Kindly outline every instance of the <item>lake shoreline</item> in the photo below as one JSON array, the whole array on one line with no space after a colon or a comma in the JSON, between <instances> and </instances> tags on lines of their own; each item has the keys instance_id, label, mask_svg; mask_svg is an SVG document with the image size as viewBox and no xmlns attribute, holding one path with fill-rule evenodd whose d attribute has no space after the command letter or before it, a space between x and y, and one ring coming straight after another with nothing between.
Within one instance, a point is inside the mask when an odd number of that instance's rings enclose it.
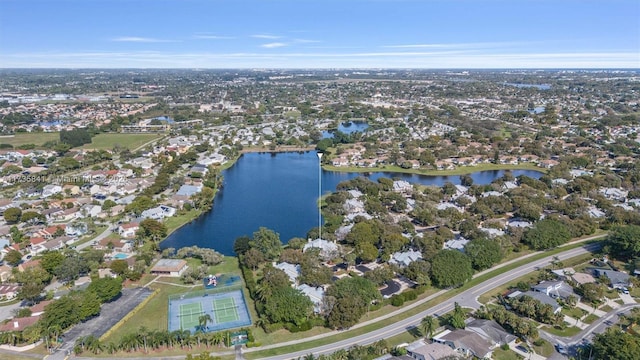
<instances>
[{"instance_id":1,"label":"lake shoreline","mask_svg":"<svg viewBox=\"0 0 640 360\"><path fill-rule=\"evenodd\" d=\"M546 171L532 164L509 165L495 164L484 164L477 166L471 166L463 167L453 170L434 170L428 171L416 169L403 169L399 167L388 166L373 168L338 168L328 165L322 166L325 176L336 177L336 175L329 175L335 173L353 174L348 177L355 177L359 174L376 177L384 176L390 178L394 177L393 173L400 175L432 177L442 179L436 180L442 182L444 177L451 177L446 181L458 182L457 175L487 172L516 170L529 171L533 171L538 174L542 174ZM212 207L207 210L184 214L182 219L176 219L172 222L167 235L161 242L161 248L171 247L176 248L193 245L190 240L184 242L175 240L183 238L182 234L177 236L177 230L181 230L187 225L196 222L201 223L195 228L200 230L207 226L216 226L215 219L213 225L204 225L210 223L206 220L209 216L213 216L209 212L214 211L215 206L220 200L212 202ZM306 165L302 166L306 168L305 173L312 173L318 169L317 159L313 154L315 148L309 147L281 147L274 149L252 148L243 150L241 154L222 165L217 169L224 170L232 168L238 160L246 154L273 154L277 153L299 155L305 158ZM195 245L211 248L223 254L232 256L228 247L230 246L226 245L219 248L218 243L209 243L205 246L198 241ZM196 234L194 229L189 229L186 236L190 237L201 238L206 234L211 235L208 229L202 234ZM231 226L237 228L238 223L228 220L225 226ZM214 199L219 195L218 190L223 190L222 187L215 189ZM238 178L231 177L230 181L237 185ZM237 234L233 234L233 236L227 237L229 242L233 241ZM300 201L296 199L295 204L305 203L306 200ZM251 155L254 164L258 164L262 162L255 162L254 155ZM300 170L300 165L296 165L295 169L294 172ZM269 226L268 221L258 225ZM256 198L251 195L253 200L261 198L259 194ZM493 174L488 176L492 178L499 175ZM245 184L243 189L249 189L245 186L254 186ZM283 156L282 161L291 155ZM314 201L316 209L318 198ZM335 192L335 187L332 187L330 191ZM251 208L254 206L250 204L245 206ZM269 188L268 193L272 192L273 188ZM253 225L246 231L253 230ZM299 228L296 232L304 233ZM271 201L261 201L268 204ZM287 173L288 178L293 174ZM290 191L291 187L288 187L286 191ZM391 174L382 175L383 172ZM221 211L218 207L215 211ZM221 202L218 206L223 206ZM275 230L280 230L276 226ZM409 178L407 181L412 182ZM283 196L289 196L285 194Z\"/></svg>"}]
</instances>

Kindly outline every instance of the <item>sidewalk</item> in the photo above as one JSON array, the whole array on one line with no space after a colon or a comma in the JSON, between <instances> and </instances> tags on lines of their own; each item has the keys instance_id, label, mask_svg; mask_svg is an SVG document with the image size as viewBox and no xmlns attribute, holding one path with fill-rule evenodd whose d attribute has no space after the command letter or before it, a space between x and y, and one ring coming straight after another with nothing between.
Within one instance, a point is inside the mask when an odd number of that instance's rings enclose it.
<instances>
[{"instance_id":1,"label":"sidewalk","mask_svg":"<svg viewBox=\"0 0 640 360\"><path fill-rule=\"evenodd\" d=\"M579 320L569 316L565 315L564 317L564 321L571 326L575 326L581 329L582 330L586 329L589 325L584 323Z\"/></svg>"},{"instance_id":2,"label":"sidewalk","mask_svg":"<svg viewBox=\"0 0 640 360\"><path fill-rule=\"evenodd\" d=\"M546 360L546 357L539 355L535 353L530 350L530 352L526 353L518 349L517 347L518 346L513 343L510 344L510 349L515 352L519 355L523 357L524 359L539 360Z\"/></svg>"},{"instance_id":3,"label":"sidewalk","mask_svg":"<svg viewBox=\"0 0 640 360\"><path fill-rule=\"evenodd\" d=\"M578 307L588 312L589 314L593 314L599 317L606 315L606 312L594 308L581 302L579 302L575 305Z\"/></svg>"}]
</instances>

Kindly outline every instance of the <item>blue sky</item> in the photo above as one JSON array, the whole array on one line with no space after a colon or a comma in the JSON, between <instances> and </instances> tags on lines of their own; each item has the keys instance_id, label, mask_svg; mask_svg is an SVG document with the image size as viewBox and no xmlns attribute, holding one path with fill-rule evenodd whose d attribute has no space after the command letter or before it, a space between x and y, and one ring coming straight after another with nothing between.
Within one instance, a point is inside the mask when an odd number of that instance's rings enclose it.
<instances>
[{"instance_id":1,"label":"blue sky","mask_svg":"<svg viewBox=\"0 0 640 360\"><path fill-rule=\"evenodd\" d=\"M640 68L640 1L614 0L277 0L0 0L0 67L129 68L619 68Z\"/></svg>"}]
</instances>

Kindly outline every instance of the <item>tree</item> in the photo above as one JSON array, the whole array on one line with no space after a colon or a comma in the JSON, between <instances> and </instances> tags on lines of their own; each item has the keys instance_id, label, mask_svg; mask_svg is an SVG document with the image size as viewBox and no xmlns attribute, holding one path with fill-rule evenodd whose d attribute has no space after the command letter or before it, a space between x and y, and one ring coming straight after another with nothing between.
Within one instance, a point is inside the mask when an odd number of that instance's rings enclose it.
<instances>
[{"instance_id":1,"label":"tree","mask_svg":"<svg viewBox=\"0 0 640 360\"><path fill-rule=\"evenodd\" d=\"M420 285L428 285L431 283L430 278L431 269L431 265L429 262L422 260L418 260L410 263L403 271L404 276Z\"/></svg>"},{"instance_id":2,"label":"tree","mask_svg":"<svg viewBox=\"0 0 640 360\"><path fill-rule=\"evenodd\" d=\"M22 261L22 253L14 249L12 249L5 255L4 260L10 265L15 267L16 266Z\"/></svg>"},{"instance_id":3,"label":"tree","mask_svg":"<svg viewBox=\"0 0 640 360\"><path fill-rule=\"evenodd\" d=\"M363 309L361 301L356 298L345 297L343 298L337 299L327 318L327 322L330 327L336 329L343 329L348 328L356 324L359 320L361 316L365 313L365 309Z\"/></svg>"},{"instance_id":4,"label":"tree","mask_svg":"<svg viewBox=\"0 0 640 360\"><path fill-rule=\"evenodd\" d=\"M282 250L282 243L279 237L279 234L271 230L264 227L260 227L258 231L254 232L252 241L250 243L251 246L259 251L264 255L266 259L273 260L277 258L280 254Z\"/></svg>"},{"instance_id":5,"label":"tree","mask_svg":"<svg viewBox=\"0 0 640 360\"><path fill-rule=\"evenodd\" d=\"M213 320L210 314L206 314L199 316L198 321L199 322L198 329L202 331L203 331L207 328L207 324L214 321Z\"/></svg>"},{"instance_id":6,"label":"tree","mask_svg":"<svg viewBox=\"0 0 640 360\"><path fill-rule=\"evenodd\" d=\"M607 241L612 253L616 258L625 259L631 259L636 257L640 257L640 226L636 225L629 225L625 226L619 226L613 229L613 231L608 236Z\"/></svg>"},{"instance_id":7,"label":"tree","mask_svg":"<svg viewBox=\"0 0 640 360\"><path fill-rule=\"evenodd\" d=\"M112 261L110 265L110 269L117 275L121 275L125 274L128 270L128 265L126 261L121 259L117 259Z\"/></svg>"},{"instance_id":8,"label":"tree","mask_svg":"<svg viewBox=\"0 0 640 360\"><path fill-rule=\"evenodd\" d=\"M473 272L471 260L464 254L456 250L441 250L436 254L432 260L432 265L431 270L434 283L439 287L444 288L454 286L458 286L471 279Z\"/></svg>"},{"instance_id":9,"label":"tree","mask_svg":"<svg viewBox=\"0 0 640 360\"><path fill-rule=\"evenodd\" d=\"M35 303L41 297L44 290L46 284L42 283L34 282L27 282L22 285L17 295L18 298L30 304Z\"/></svg>"},{"instance_id":10,"label":"tree","mask_svg":"<svg viewBox=\"0 0 640 360\"><path fill-rule=\"evenodd\" d=\"M265 304L265 313L273 323L284 322L293 323L300 326L313 312L313 304L310 299L299 290L295 289L290 286L286 286L275 289L271 296L267 300Z\"/></svg>"},{"instance_id":11,"label":"tree","mask_svg":"<svg viewBox=\"0 0 640 360\"><path fill-rule=\"evenodd\" d=\"M122 287L122 283L120 279L116 278L105 277L105 278L96 279L91 282L87 289L87 291L95 292L102 303L108 302L114 299L121 293Z\"/></svg>"},{"instance_id":12,"label":"tree","mask_svg":"<svg viewBox=\"0 0 640 360\"><path fill-rule=\"evenodd\" d=\"M246 236L241 236L243 237L239 237L235 240L233 248L236 255L242 255L248 251L251 247L250 243L252 239Z\"/></svg>"},{"instance_id":13,"label":"tree","mask_svg":"<svg viewBox=\"0 0 640 360\"><path fill-rule=\"evenodd\" d=\"M468 174L464 175L461 175L460 177L461 185L468 187L472 186L473 184L473 178Z\"/></svg>"},{"instance_id":14,"label":"tree","mask_svg":"<svg viewBox=\"0 0 640 360\"><path fill-rule=\"evenodd\" d=\"M247 251L246 251L242 257L243 261L244 259L244 264L253 270L256 270L260 264L262 264L265 260L263 253L254 248L252 248Z\"/></svg>"},{"instance_id":15,"label":"tree","mask_svg":"<svg viewBox=\"0 0 640 360\"><path fill-rule=\"evenodd\" d=\"M464 329L466 324L465 323L466 315L464 311L456 301L454 304L454 309L453 313L449 315L447 321L449 325L457 329Z\"/></svg>"},{"instance_id":16,"label":"tree","mask_svg":"<svg viewBox=\"0 0 640 360\"><path fill-rule=\"evenodd\" d=\"M579 285L576 289L581 296L584 301L594 303L599 301L604 297L605 290L602 284L592 283L587 283L585 284Z\"/></svg>"},{"instance_id":17,"label":"tree","mask_svg":"<svg viewBox=\"0 0 640 360\"><path fill-rule=\"evenodd\" d=\"M167 230L166 226L162 223L156 220L152 219L145 219L140 222L138 234L144 238L152 239L155 243L156 242L167 236Z\"/></svg>"},{"instance_id":18,"label":"tree","mask_svg":"<svg viewBox=\"0 0 640 360\"><path fill-rule=\"evenodd\" d=\"M60 251L48 251L43 253L40 260L40 264L44 270L53 275L56 268L64 261L65 257Z\"/></svg>"},{"instance_id":19,"label":"tree","mask_svg":"<svg viewBox=\"0 0 640 360\"><path fill-rule=\"evenodd\" d=\"M473 268L477 270L483 270L489 268L494 264L500 261L502 257L502 250L498 242L489 239L479 238L468 243L465 247L465 252L470 259L471 259Z\"/></svg>"},{"instance_id":20,"label":"tree","mask_svg":"<svg viewBox=\"0 0 640 360\"><path fill-rule=\"evenodd\" d=\"M437 319L430 315L426 315L421 321L420 326L420 330L423 336L428 339L432 337L434 333L438 326L438 322Z\"/></svg>"},{"instance_id":21,"label":"tree","mask_svg":"<svg viewBox=\"0 0 640 360\"><path fill-rule=\"evenodd\" d=\"M553 248L565 243L571 238L571 234L566 226L562 223L553 219L545 219L536 223L534 227L527 230L524 235L523 241L535 250L543 250Z\"/></svg>"},{"instance_id":22,"label":"tree","mask_svg":"<svg viewBox=\"0 0 640 360\"><path fill-rule=\"evenodd\" d=\"M90 270L87 261L82 258L76 253L71 253L66 256L59 266L54 269L54 273L58 280L64 283L70 283L74 281L79 278L82 274L86 274Z\"/></svg>"},{"instance_id":23,"label":"tree","mask_svg":"<svg viewBox=\"0 0 640 360\"><path fill-rule=\"evenodd\" d=\"M19 222L22 214L22 210L20 208L16 207L12 207L7 209L6 209L3 214L5 221L9 224L14 224Z\"/></svg>"},{"instance_id":24,"label":"tree","mask_svg":"<svg viewBox=\"0 0 640 360\"><path fill-rule=\"evenodd\" d=\"M612 360L631 360L638 359L638 354L640 354L640 337L633 335L630 333L625 333L618 329L614 328L608 328L606 332L602 334L596 334L593 340L593 359Z\"/></svg>"},{"instance_id":25,"label":"tree","mask_svg":"<svg viewBox=\"0 0 640 360\"><path fill-rule=\"evenodd\" d=\"M72 147L76 147L91 143L91 136L86 128L77 128L69 131L65 130L60 130L60 143L68 144Z\"/></svg>"}]
</instances>

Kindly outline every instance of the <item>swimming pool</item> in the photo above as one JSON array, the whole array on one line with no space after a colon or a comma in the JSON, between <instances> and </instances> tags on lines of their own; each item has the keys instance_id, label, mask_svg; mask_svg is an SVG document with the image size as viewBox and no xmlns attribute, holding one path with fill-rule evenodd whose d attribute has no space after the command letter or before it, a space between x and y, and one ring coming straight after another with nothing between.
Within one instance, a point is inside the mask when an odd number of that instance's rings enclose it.
<instances>
[{"instance_id":1,"label":"swimming pool","mask_svg":"<svg viewBox=\"0 0 640 360\"><path fill-rule=\"evenodd\" d=\"M123 253L118 253L112 256L114 257L112 258L117 259L124 259L128 258L128 255Z\"/></svg>"}]
</instances>

